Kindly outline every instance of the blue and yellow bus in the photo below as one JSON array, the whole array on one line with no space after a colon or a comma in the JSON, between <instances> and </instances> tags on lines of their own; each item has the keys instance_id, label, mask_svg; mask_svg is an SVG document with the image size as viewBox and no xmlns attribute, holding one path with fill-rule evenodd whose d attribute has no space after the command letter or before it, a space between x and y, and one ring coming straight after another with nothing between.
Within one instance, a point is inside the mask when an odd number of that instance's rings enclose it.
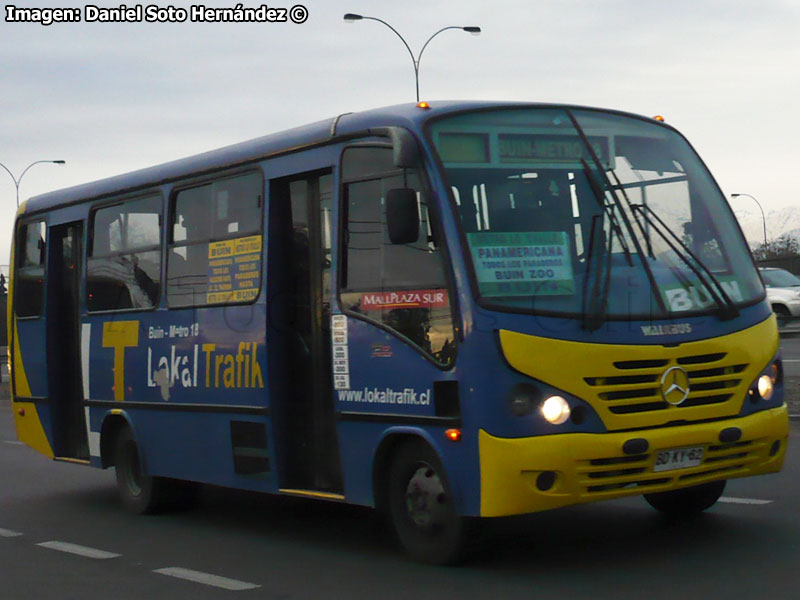
<instances>
[{"instance_id":1,"label":"blue and yellow bus","mask_svg":"<svg viewBox=\"0 0 800 600\"><path fill-rule=\"evenodd\" d=\"M443 102L391 107L338 117L166 164L32 198L21 207L15 222L9 315L14 415L19 438L48 457L115 469L122 504L136 513L151 512L186 496L197 483L359 504L386 512L403 547L418 559L441 564L457 560L476 518L513 515L638 494L659 510L675 514L702 512L719 498L728 479L780 471L789 430L776 323L745 240L719 188L697 154L679 132L661 121L609 110L552 104Z\"/></svg>"}]
</instances>

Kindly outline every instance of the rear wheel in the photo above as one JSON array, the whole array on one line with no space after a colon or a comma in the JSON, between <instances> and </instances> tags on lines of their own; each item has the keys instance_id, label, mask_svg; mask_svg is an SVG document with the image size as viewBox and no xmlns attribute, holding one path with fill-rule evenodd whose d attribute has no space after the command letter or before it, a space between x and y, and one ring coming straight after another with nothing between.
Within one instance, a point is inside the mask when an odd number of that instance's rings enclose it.
<instances>
[{"instance_id":1,"label":"rear wheel","mask_svg":"<svg viewBox=\"0 0 800 600\"><path fill-rule=\"evenodd\" d=\"M115 445L115 460L116 480L120 498L125 509L136 514L143 514L155 512L163 505L165 493L165 480L145 474L141 467L138 447L132 432L129 428L125 428L120 433Z\"/></svg>"},{"instance_id":2,"label":"rear wheel","mask_svg":"<svg viewBox=\"0 0 800 600\"><path fill-rule=\"evenodd\" d=\"M727 481L721 480L682 489L643 495L650 505L660 511L672 516L687 516L699 513L711 507L721 497Z\"/></svg>"},{"instance_id":3,"label":"rear wheel","mask_svg":"<svg viewBox=\"0 0 800 600\"><path fill-rule=\"evenodd\" d=\"M453 564L461 558L467 537L467 528L465 519L457 514L453 497L445 477L443 468L437 454L426 444L420 440L407 443L401 447L392 461L388 486L388 499L389 511L394 529L401 544L412 557L423 562L435 564Z\"/></svg>"}]
</instances>

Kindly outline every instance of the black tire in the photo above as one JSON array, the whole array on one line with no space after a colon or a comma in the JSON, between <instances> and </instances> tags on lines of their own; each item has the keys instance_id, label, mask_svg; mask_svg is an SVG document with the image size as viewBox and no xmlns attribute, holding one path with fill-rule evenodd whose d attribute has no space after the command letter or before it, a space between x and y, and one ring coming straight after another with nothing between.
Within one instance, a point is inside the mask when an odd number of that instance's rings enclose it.
<instances>
[{"instance_id":1,"label":"black tire","mask_svg":"<svg viewBox=\"0 0 800 600\"><path fill-rule=\"evenodd\" d=\"M390 520L399 541L408 554L419 561L432 564L454 564L462 558L467 539L467 524L465 519L457 514L454 501L441 462L435 452L424 441L416 440L402 445L393 458L390 469L387 494Z\"/></svg>"},{"instance_id":2,"label":"black tire","mask_svg":"<svg viewBox=\"0 0 800 600\"><path fill-rule=\"evenodd\" d=\"M682 489L643 495L648 503L656 509L668 515L677 517L690 516L702 512L715 504L722 494L726 484L725 479Z\"/></svg>"},{"instance_id":3,"label":"black tire","mask_svg":"<svg viewBox=\"0 0 800 600\"><path fill-rule=\"evenodd\" d=\"M126 427L120 433L116 441L115 450L115 464L117 487L122 504L125 509L135 514L146 514L156 512L162 507L165 494L163 479L146 475L141 467L138 446L131 430Z\"/></svg>"},{"instance_id":4,"label":"black tire","mask_svg":"<svg viewBox=\"0 0 800 600\"><path fill-rule=\"evenodd\" d=\"M788 323L791 318L791 314L787 307L780 305L773 305L772 307L777 319L779 327L783 327Z\"/></svg>"}]
</instances>

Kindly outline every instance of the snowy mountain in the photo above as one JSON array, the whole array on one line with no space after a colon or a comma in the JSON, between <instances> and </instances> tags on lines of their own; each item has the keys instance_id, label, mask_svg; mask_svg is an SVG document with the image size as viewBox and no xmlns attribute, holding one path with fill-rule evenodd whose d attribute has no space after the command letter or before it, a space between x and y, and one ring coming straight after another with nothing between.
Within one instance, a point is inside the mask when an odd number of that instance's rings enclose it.
<instances>
[{"instance_id":1,"label":"snowy mountain","mask_svg":"<svg viewBox=\"0 0 800 600\"><path fill-rule=\"evenodd\" d=\"M791 206L773 210L765 210L766 231L768 240L773 240L787 233L800 241L800 206ZM763 243L764 235L762 215L757 207L741 208L732 203L735 215L752 249Z\"/></svg>"}]
</instances>

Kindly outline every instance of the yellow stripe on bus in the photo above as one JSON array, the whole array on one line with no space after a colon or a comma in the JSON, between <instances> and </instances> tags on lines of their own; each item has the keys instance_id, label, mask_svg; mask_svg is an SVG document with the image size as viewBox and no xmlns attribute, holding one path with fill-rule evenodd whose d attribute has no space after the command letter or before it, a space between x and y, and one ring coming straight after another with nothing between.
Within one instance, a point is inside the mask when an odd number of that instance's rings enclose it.
<instances>
[{"instance_id":1,"label":"yellow stripe on bus","mask_svg":"<svg viewBox=\"0 0 800 600\"><path fill-rule=\"evenodd\" d=\"M26 402L14 402L13 409L18 439L39 452L50 458L54 458L54 453L45 433L41 421L34 403ZM24 416L20 415L20 411L24 411Z\"/></svg>"},{"instance_id":2,"label":"yellow stripe on bus","mask_svg":"<svg viewBox=\"0 0 800 600\"><path fill-rule=\"evenodd\" d=\"M54 453L45 433L35 404L28 402L14 402L12 405L18 439L44 455L53 458ZM18 331L15 323L14 331L13 360L15 397L28 397L32 395L26 374L20 348Z\"/></svg>"},{"instance_id":3,"label":"yellow stripe on bus","mask_svg":"<svg viewBox=\"0 0 800 600\"><path fill-rule=\"evenodd\" d=\"M13 347L13 364L12 364L14 379L14 397L19 397L28 398L32 396L31 391L25 370L20 347L18 330L15 321L13 333L14 334Z\"/></svg>"}]
</instances>

